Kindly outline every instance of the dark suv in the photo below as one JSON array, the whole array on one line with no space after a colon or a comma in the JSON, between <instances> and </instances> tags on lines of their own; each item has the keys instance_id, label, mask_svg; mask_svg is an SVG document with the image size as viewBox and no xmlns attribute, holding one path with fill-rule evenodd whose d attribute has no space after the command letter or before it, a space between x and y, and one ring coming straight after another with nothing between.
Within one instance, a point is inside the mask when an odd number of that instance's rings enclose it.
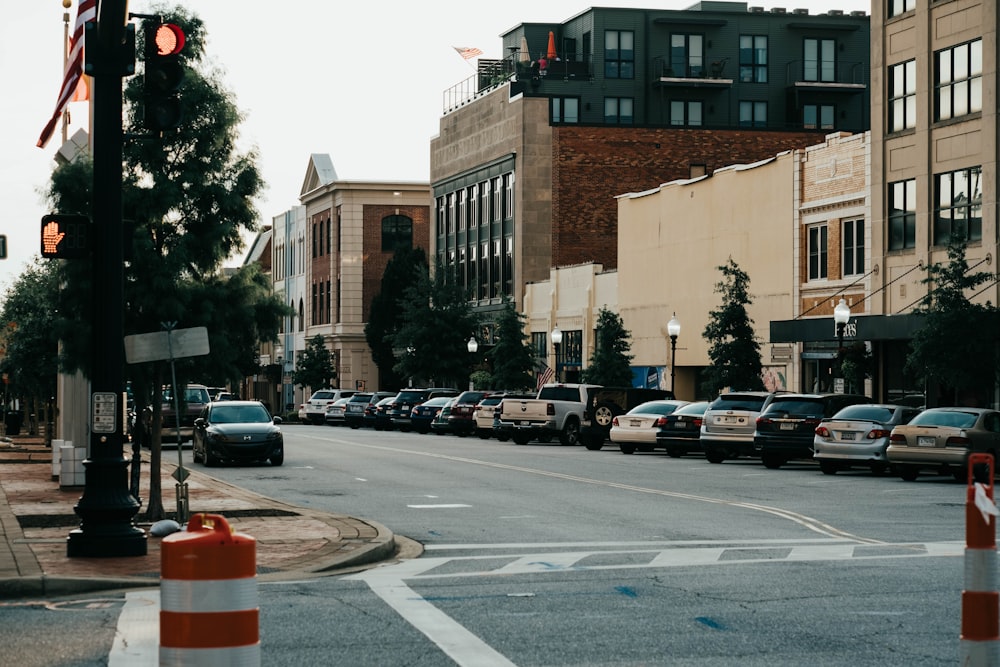
<instances>
[{"instance_id":1,"label":"dark suv","mask_svg":"<svg viewBox=\"0 0 1000 667\"><path fill-rule=\"evenodd\" d=\"M345 406L344 420L347 425L354 429L364 426L365 411L369 406L374 404L381 400L396 395L391 392L363 392L358 393L351 397Z\"/></svg>"},{"instance_id":2,"label":"dark suv","mask_svg":"<svg viewBox=\"0 0 1000 667\"><path fill-rule=\"evenodd\" d=\"M868 396L850 394L783 394L773 398L757 419L753 442L755 450L767 468L776 469L791 459L812 459L815 430L822 419L831 417L841 409L850 405L873 402Z\"/></svg>"},{"instance_id":3,"label":"dark suv","mask_svg":"<svg viewBox=\"0 0 1000 667\"><path fill-rule=\"evenodd\" d=\"M453 404L447 417L447 424L450 431L455 434L463 437L476 431L476 406L491 393L487 391L469 390L461 393Z\"/></svg>"},{"instance_id":4,"label":"dark suv","mask_svg":"<svg viewBox=\"0 0 1000 667\"><path fill-rule=\"evenodd\" d=\"M777 393L762 391L731 391L720 395L710 403L703 416L699 439L706 458L711 463L721 463L727 459L754 455L753 443L756 419Z\"/></svg>"},{"instance_id":5,"label":"dark suv","mask_svg":"<svg viewBox=\"0 0 1000 667\"><path fill-rule=\"evenodd\" d=\"M402 431L409 431L411 427L410 417L412 408L431 398L445 396L453 397L459 395L459 390L452 388L409 388L400 391L389 405L386 411L386 415L392 428L398 428Z\"/></svg>"}]
</instances>

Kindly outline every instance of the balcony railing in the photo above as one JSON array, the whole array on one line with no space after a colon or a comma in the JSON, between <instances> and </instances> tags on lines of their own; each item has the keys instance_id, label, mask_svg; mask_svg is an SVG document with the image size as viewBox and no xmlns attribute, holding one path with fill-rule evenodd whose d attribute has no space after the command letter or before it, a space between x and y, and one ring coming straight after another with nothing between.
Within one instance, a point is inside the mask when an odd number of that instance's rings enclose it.
<instances>
[{"instance_id":1,"label":"balcony railing","mask_svg":"<svg viewBox=\"0 0 1000 667\"><path fill-rule=\"evenodd\" d=\"M865 62L845 63L841 62L829 63L799 60L790 62L786 65L786 85L792 85L802 87L862 89L867 86L868 68Z\"/></svg>"}]
</instances>

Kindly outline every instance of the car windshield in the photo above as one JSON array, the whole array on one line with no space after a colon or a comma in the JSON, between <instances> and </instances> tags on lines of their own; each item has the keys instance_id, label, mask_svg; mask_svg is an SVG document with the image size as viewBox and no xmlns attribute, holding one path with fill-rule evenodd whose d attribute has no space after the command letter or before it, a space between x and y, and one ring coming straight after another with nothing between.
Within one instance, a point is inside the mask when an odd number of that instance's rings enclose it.
<instances>
[{"instance_id":1,"label":"car windshield","mask_svg":"<svg viewBox=\"0 0 1000 667\"><path fill-rule=\"evenodd\" d=\"M941 426L959 428L970 428L974 426L978 418L976 413L960 411L940 410L926 410L911 420L910 425L933 426Z\"/></svg>"},{"instance_id":2,"label":"car windshield","mask_svg":"<svg viewBox=\"0 0 1000 667\"><path fill-rule=\"evenodd\" d=\"M674 412L678 406L673 403L655 401L640 404L628 412L628 414L649 414L668 415Z\"/></svg>"},{"instance_id":3,"label":"car windshield","mask_svg":"<svg viewBox=\"0 0 1000 667\"><path fill-rule=\"evenodd\" d=\"M333 397L334 393L330 391L316 391L309 400L316 400L329 399Z\"/></svg>"},{"instance_id":4,"label":"car windshield","mask_svg":"<svg viewBox=\"0 0 1000 667\"><path fill-rule=\"evenodd\" d=\"M833 416L833 419L844 420L854 420L869 421L883 423L891 421L895 411L894 409L881 406L876 406L860 404L846 407L841 410Z\"/></svg>"},{"instance_id":5,"label":"car windshield","mask_svg":"<svg viewBox=\"0 0 1000 667\"><path fill-rule=\"evenodd\" d=\"M218 406L213 410L211 419L213 423L219 424L240 423L266 423L271 421L266 409L261 405L227 406Z\"/></svg>"},{"instance_id":6,"label":"car windshield","mask_svg":"<svg viewBox=\"0 0 1000 667\"><path fill-rule=\"evenodd\" d=\"M768 407L764 414L768 416L785 415L807 415L822 416L823 412L823 402L818 399L776 399Z\"/></svg>"},{"instance_id":7,"label":"car windshield","mask_svg":"<svg viewBox=\"0 0 1000 667\"><path fill-rule=\"evenodd\" d=\"M414 391L403 391L398 394L396 398L400 403L408 403L421 402L426 394L424 392Z\"/></svg>"},{"instance_id":8,"label":"car windshield","mask_svg":"<svg viewBox=\"0 0 1000 667\"><path fill-rule=\"evenodd\" d=\"M759 412L764 404L766 397L762 396L735 394L730 394L721 396L711 403L708 409L713 410L733 410Z\"/></svg>"}]
</instances>

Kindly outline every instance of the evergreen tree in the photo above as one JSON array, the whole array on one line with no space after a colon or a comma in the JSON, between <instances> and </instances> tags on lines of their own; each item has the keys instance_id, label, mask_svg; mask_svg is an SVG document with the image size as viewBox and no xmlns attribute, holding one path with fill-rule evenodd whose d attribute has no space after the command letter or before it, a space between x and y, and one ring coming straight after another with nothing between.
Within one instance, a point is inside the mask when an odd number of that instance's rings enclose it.
<instances>
[{"instance_id":1,"label":"evergreen tree","mask_svg":"<svg viewBox=\"0 0 1000 667\"><path fill-rule=\"evenodd\" d=\"M490 379L490 388L504 390L525 390L534 387L535 357L525 330L525 317L515 309L514 304L510 299L506 299L497 322L497 341L491 353L492 365L492 373Z\"/></svg>"},{"instance_id":2,"label":"evergreen tree","mask_svg":"<svg viewBox=\"0 0 1000 667\"><path fill-rule=\"evenodd\" d=\"M453 270L447 269L438 263L433 278L425 273L418 274L404 292L400 305L399 329L392 335L393 349L404 350L393 369L403 377L411 379L416 383L455 387L468 384L473 358L467 348L468 339L479 329L478 317L472 312L467 290L458 284Z\"/></svg>"},{"instance_id":3,"label":"evergreen tree","mask_svg":"<svg viewBox=\"0 0 1000 667\"><path fill-rule=\"evenodd\" d=\"M725 265L717 267L724 277L715 287L716 293L722 294L722 306L709 312L709 321L702 335L709 344L709 357L711 361L703 376L702 390L708 397L715 397L723 388L730 387L737 390L763 390L760 344L755 335L753 322L746 309L753 302L749 290L749 277L730 257Z\"/></svg>"},{"instance_id":4,"label":"evergreen tree","mask_svg":"<svg viewBox=\"0 0 1000 667\"><path fill-rule=\"evenodd\" d=\"M629 355L631 334L624 326L621 316L603 307L599 310L596 331L596 343L587 368L583 372L582 376L585 382L607 386L628 387L633 386L633 373L630 365L633 355Z\"/></svg>"},{"instance_id":5,"label":"evergreen tree","mask_svg":"<svg viewBox=\"0 0 1000 667\"><path fill-rule=\"evenodd\" d=\"M399 327L401 312L401 303L405 289L413 283L416 275L425 275L427 271L427 258L422 248L398 247L387 264L381 282L380 292L373 298L367 322L365 326L365 336L372 353L373 361L379 370L379 387L383 389L395 389L403 386L403 380L394 369L397 360L393 348L393 336Z\"/></svg>"},{"instance_id":6,"label":"evergreen tree","mask_svg":"<svg viewBox=\"0 0 1000 667\"><path fill-rule=\"evenodd\" d=\"M923 382L938 384L942 394L940 399L955 406L974 402L979 405L988 404L1000 367L997 349L997 308L989 304L974 303L970 298L981 286L991 284L997 278L993 273L985 271L970 271L966 257L966 244L963 238L953 235L947 250L949 262L930 265L922 282L930 287L914 312L923 316L922 326L915 332L910 342L911 353L906 362L905 371ZM938 397L927 397L934 405Z\"/></svg>"},{"instance_id":7,"label":"evergreen tree","mask_svg":"<svg viewBox=\"0 0 1000 667\"><path fill-rule=\"evenodd\" d=\"M317 334L307 341L306 349L298 357L292 377L294 383L304 388L309 387L314 391L319 389L332 387L335 383L337 376L331 351L326 347L323 335Z\"/></svg>"}]
</instances>

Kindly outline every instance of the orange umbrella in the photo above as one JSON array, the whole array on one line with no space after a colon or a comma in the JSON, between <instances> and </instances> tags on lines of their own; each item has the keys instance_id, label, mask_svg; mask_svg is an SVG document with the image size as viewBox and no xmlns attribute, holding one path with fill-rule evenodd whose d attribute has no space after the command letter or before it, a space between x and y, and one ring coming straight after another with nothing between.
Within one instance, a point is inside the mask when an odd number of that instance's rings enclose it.
<instances>
[{"instance_id":1,"label":"orange umbrella","mask_svg":"<svg viewBox=\"0 0 1000 667\"><path fill-rule=\"evenodd\" d=\"M556 49L554 32L550 31L549 33L547 55L545 56L549 59L553 59L557 58L557 53Z\"/></svg>"}]
</instances>

